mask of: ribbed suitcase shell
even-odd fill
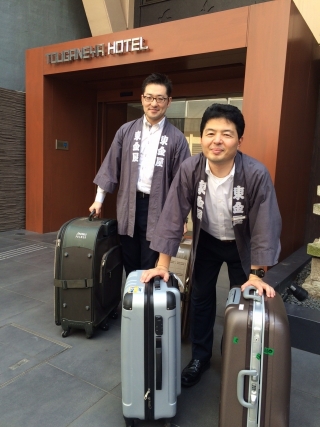
[[[118,305],[120,301],[123,269],[122,254],[117,233],[117,221],[104,219],[89,220],[88,218],[76,218],[65,223],[58,232],[55,253],[55,322],[63,328],[63,337],[67,336],[71,327],[85,329],[88,338],[92,336],[94,327],[100,324]]]
[[[121,361],[122,401],[123,413],[127,426],[132,426],[135,419],[150,419],[172,418],[176,413],[177,397],[181,392],[180,374],[181,370],[181,332],[180,309],[180,293],[172,279],[167,283],[160,279],[160,288],[156,290],[153,281],[147,284],[140,282],[142,271],[134,271],[128,276],[124,291],[122,306],[121,341]],[[157,364],[157,351],[159,355],[159,337],[161,342],[162,361],[160,363],[162,375],[158,375]],[[157,327],[157,315],[162,317],[162,329]]]
[[[238,378],[240,372],[244,370],[250,370],[250,358],[255,351],[250,347],[255,345],[256,336],[260,335],[260,325],[252,326],[254,315],[253,311],[255,303],[252,299],[245,299],[239,288],[234,288],[230,291],[226,306],[222,352],[222,364],[220,410],[219,427],[289,427],[291,368],[291,351],[289,325],[284,305],[279,293],[273,298],[264,297],[265,315],[264,336],[261,353],[255,354],[263,370],[258,373],[262,386],[257,395],[257,404],[259,408],[256,419],[252,420],[251,409],[246,408],[239,402],[238,395],[243,393],[243,399],[250,404],[249,391],[249,382],[257,378],[249,375],[245,378],[243,391]]]

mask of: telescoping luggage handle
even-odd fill
[[[88,218],[90,220],[88,221],[93,221],[94,215],[96,214],[96,210],[94,208],[93,211],[92,210]]]
[[[258,372],[258,369],[262,370],[263,358],[262,356],[260,363],[258,359],[254,358],[254,363],[252,367],[252,358],[250,369],[246,369],[242,370],[238,373],[237,382],[237,397],[240,404],[244,407],[255,411],[255,419],[257,418],[258,404],[259,395],[261,386],[260,372]],[[250,290],[257,291],[257,289],[253,286],[248,286],[243,292],[243,297],[246,299],[250,299],[257,302],[261,308],[259,311],[262,316],[261,322],[262,330],[261,345],[264,341],[264,298],[256,293],[250,294]],[[243,396],[244,390],[245,376],[249,376],[250,402],[245,400]]]
[[[156,390],[162,390],[162,341],[161,337],[157,336],[156,339]]]
[[[163,325],[161,316],[157,316],[156,319],[155,329],[157,334],[156,339],[156,390],[162,390],[162,338],[161,336],[163,332]],[[160,290],[161,288],[161,283],[160,285],[161,277],[159,276],[155,276],[154,281],[154,286],[155,290]]]
[[[161,280],[161,276],[155,276],[154,279],[153,284],[154,282],[154,286],[156,290],[160,290],[161,288],[160,282]]]
[[[253,286],[248,286],[248,287],[244,289],[243,293],[243,297],[246,299],[251,299],[257,301],[261,303],[262,301],[262,296],[255,294],[257,293],[251,294],[250,293],[251,289],[252,290],[256,291],[256,288]]]

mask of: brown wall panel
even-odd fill
[[[289,20],[290,0],[278,0],[272,2],[250,6],[249,12],[246,71],[244,89],[243,112],[246,122],[246,128],[242,150],[264,163],[267,167],[273,179],[275,178],[279,131],[281,117],[282,95],[283,89]]]
[[[94,186],[92,182],[94,177],[96,151],[95,136],[96,94],[79,85],[74,86],[59,80],[51,80],[46,78],[46,101],[44,151],[44,167],[45,171],[44,182],[44,219],[43,232],[58,230],[63,223],[73,217],[88,215],[88,209],[94,197]],[[69,142],[69,150],[57,150],[54,145],[56,139]]]
[[[101,154],[102,152],[101,160],[100,164],[101,164],[110,147],[113,140],[116,132],[120,127],[122,125],[127,122],[127,108],[126,104],[110,104],[105,106],[105,132],[104,137],[102,143],[102,147]],[[107,218],[116,218],[116,204],[117,190],[112,194],[107,194],[104,204],[102,209],[101,216]]]
[[[278,196],[280,208],[284,219],[282,236],[284,236],[282,253],[288,255],[298,248],[304,243],[307,211],[311,208],[307,205],[308,191],[310,179],[316,117],[318,86],[318,80],[313,60],[313,52],[316,41],[293,2],[291,6],[289,31],[282,105],[275,184]]]
[[[38,232],[43,232],[43,197],[44,175],[43,167],[44,159],[43,135],[44,123],[44,91],[43,68],[43,51],[41,47],[40,49],[30,50],[26,50],[26,66],[27,70],[26,75],[26,229]]]
[[[243,151],[262,161],[268,168],[274,181],[283,222],[281,259],[285,258],[304,243],[306,209],[306,200],[308,191],[312,144],[313,140],[316,89],[314,83],[315,76],[312,66],[312,53],[315,42],[311,33],[291,0],[278,0],[271,3],[257,5],[249,7],[248,41],[243,110],[247,125],[244,139]]]

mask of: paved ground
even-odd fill
[[[83,331],[74,331],[65,340],[61,336],[61,328],[55,325],[53,311],[53,270],[55,233],[40,234],[19,230],[0,233],[0,427],[124,427],[121,404],[120,343],[120,317],[112,322],[108,332],[98,331],[91,340],[87,340]],[[178,413],[171,424],[177,427],[218,427],[220,369],[221,365],[220,342],[222,331],[224,306],[228,289],[226,270],[222,269],[218,289],[219,304],[215,332],[214,354],[210,370],[205,373],[200,383],[189,389],[183,389],[178,401]],[[320,356],[292,348],[291,427],[320,427]],[[190,356],[190,343],[182,343],[182,366],[189,362]],[[162,422],[141,422],[136,425],[143,427],[162,426]]]

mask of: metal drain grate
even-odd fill
[[[3,252],[0,253],[0,261],[10,258],[25,254],[41,250],[47,248],[44,246],[38,245],[34,244],[36,245],[31,245],[12,250],[7,251]]]

